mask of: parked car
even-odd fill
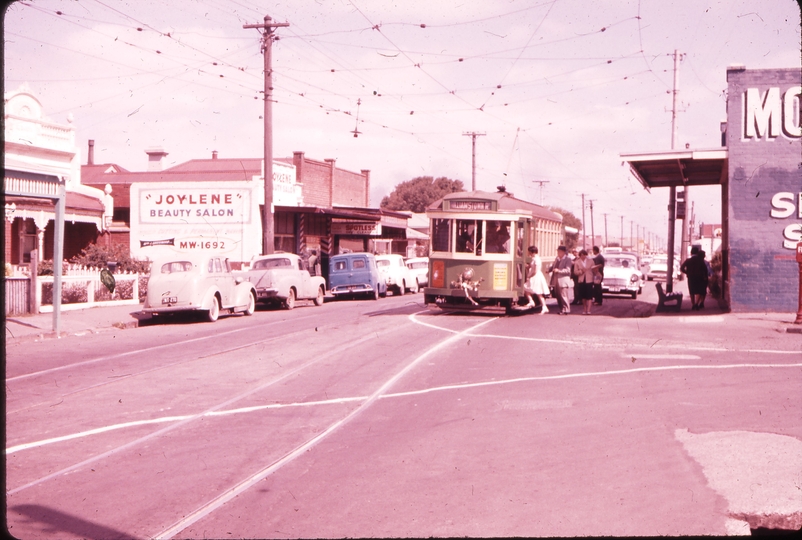
[[[418,293],[419,287],[414,275],[406,265],[403,256],[396,254],[376,255],[376,262],[380,275],[385,281],[387,288],[393,290],[394,294],[403,295],[406,291],[410,291],[414,293]]]
[[[608,254],[605,258],[604,277],[602,283],[602,293],[617,294],[629,294],[634,299],[642,292],[643,282],[643,276],[638,266],[637,258],[625,253],[618,254]]]
[[[367,296],[375,300],[386,295],[387,289],[385,281],[379,274],[375,257],[369,253],[350,253],[332,256],[329,260],[329,277],[330,293],[336,298],[360,296]]]
[[[428,285],[429,257],[418,257],[416,258],[410,258],[405,261],[406,265],[410,270],[411,273],[415,278],[419,287]]]
[[[667,274],[667,264],[668,258],[665,256],[656,256],[652,261],[646,274],[648,281],[657,280],[665,281]],[[674,264],[673,278],[677,279],[679,275],[679,263],[675,259]]]
[[[217,320],[221,311],[236,312],[252,315],[255,311],[256,299],[256,291],[252,284],[246,281],[242,277],[233,275],[229,260],[219,255],[209,254],[200,255],[178,254],[172,257],[156,261],[152,264],[143,311],[154,315],[184,311],[200,311],[210,323]]]
[[[313,300],[316,306],[323,306],[326,287],[324,278],[320,276],[311,276],[302,258],[294,254],[281,252],[268,255],[255,256],[251,261],[249,269],[240,273],[245,279],[255,286],[257,302],[267,304],[280,305],[289,310],[294,308],[297,300]]]

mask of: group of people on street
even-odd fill
[[[580,250],[575,257],[569,256],[566,246],[559,246],[557,256],[550,268],[551,282],[547,281],[542,270],[542,262],[536,246],[529,246],[528,251],[532,259],[529,267],[525,292],[528,302],[527,307],[536,308],[533,296],[537,297],[542,315],[548,312],[545,302],[545,295],[550,293],[550,288],[553,289],[562,315],[570,314],[570,305],[583,305],[583,314],[591,315],[591,304],[602,305],[602,283],[605,261],[597,245],[593,247],[594,257],[591,258],[586,250]],[[574,288],[574,302],[569,302],[569,290]]]

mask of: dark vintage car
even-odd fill
[[[387,286],[384,279],[379,275],[375,258],[372,254],[360,252],[336,255],[329,259],[329,278],[330,292],[335,298],[365,296],[374,299],[385,296],[387,292]]]

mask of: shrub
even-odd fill
[[[95,268],[106,268],[109,261],[117,262],[115,272],[149,273],[149,263],[132,257],[129,250],[124,246],[118,245],[107,247],[95,244],[90,244],[78,255],[71,260],[72,263]]]

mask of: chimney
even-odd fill
[[[95,141],[93,140],[88,140],[88,148],[87,165],[94,165],[94,145]]]
[[[218,151],[214,150],[212,152],[212,159],[214,160],[218,159]]]
[[[148,172],[157,172],[163,170],[163,158],[169,154],[160,147],[153,147],[144,151],[148,154]]]

